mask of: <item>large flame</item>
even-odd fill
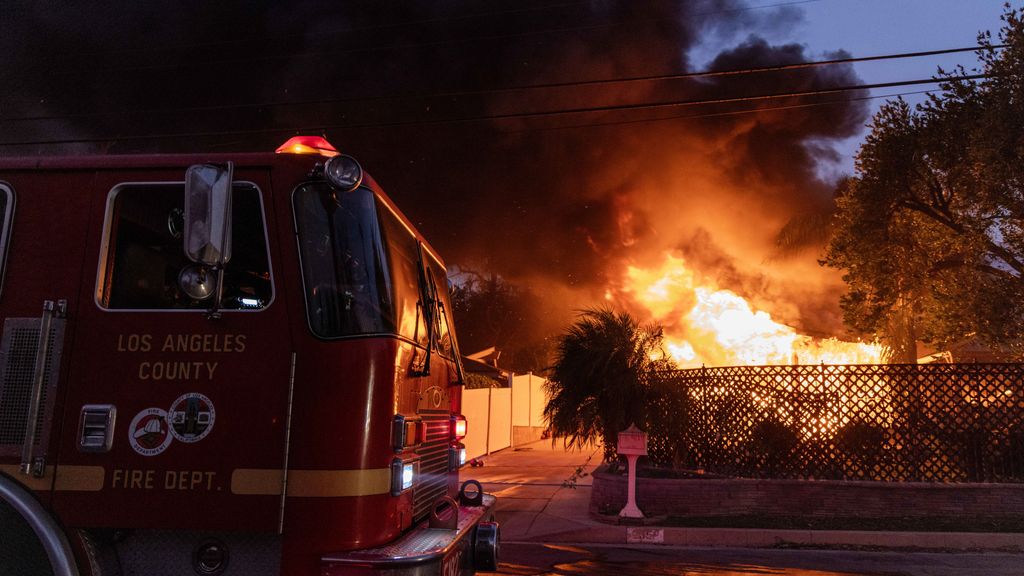
[[[695,367],[703,365],[841,364],[879,363],[882,347],[874,344],[841,341],[835,338],[817,339],[799,333],[793,328],[775,321],[768,312],[753,309],[745,299],[733,292],[700,282],[694,272],[689,269],[683,259],[669,254],[660,267],[653,269],[627,268],[623,284],[618,293],[648,313],[651,319],[665,327],[667,353],[682,367]],[[607,297],[612,300],[616,296],[609,292]]]

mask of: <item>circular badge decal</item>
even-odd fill
[[[207,436],[213,428],[215,421],[215,407],[208,397],[199,393],[187,393],[175,400],[167,414],[167,418],[170,425],[170,431],[174,438],[182,442],[189,443],[198,442]]]
[[[129,443],[136,452],[144,456],[154,456],[164,452],[173,440],[167,418],[167,413],[161,408],[148,408],[136,414],[129,426]]]
[[[424,391],[423,395],[430,403],[432,408],[440,408],[443,399],[443,396],[441,388],[437,386],[432,386]]]

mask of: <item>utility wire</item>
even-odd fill
[[[517,112],[485,115],[461,118],[406,120],[359,124],[332,125],[324,129],[357,128],[449,124],[484,121],[497,121],[609,112],[662,109],[745,102],[753,102],[786,98],[823,95],[854,91],[959,81],[966,81],[989,78],[990,74],[975,74],[939,79],[934,78],[847,86],[746,96],[646,103],[639,103],[584,107],[528,112]]]
[[[102,138],[57,139],[13,142],[0,142],[0,147],[18,147],[34,145],[45,145],[153,140],[173,138],[192,138],[237,135],[250,135],[284,133],[319,133],[330,130],[438,125],[551,117],[562,115],[572,115],[624,111],[651,110],[746,102],[760,102],[777,99],[835,94],[873,89],[982,79],[992,77],[986,73],[937,79],[925,79],[849,86],[738,97],[630,104],[486,115],[470,117],[441,119],[424,119],[386,122],[321,125],[292,128],[280,128],[132,135],[124,135]],[[743,113],[756,113],[793,108],[799,105],[756,108]],[[686,118],[712,117],[726,115],[727,112],[690,115]]]
[[[614,78],[500,87],[485,89],[450,91],[421,95],[408,94],[346,98],[325,98],[305,100],[167,108],[156,108],[73,114],[0,117],[0,122],[32,122],[122,116],[126,114],[159,114],[225,111],[267,108],[309,106],[331,104],[347,104],[402,100],[448,98],[468,96],[487,95],[534,90],[548,90],[619,84],[676,80],[688,80],[778,72],[837,65],[911,58],[916,58],[984,50],[1004,49],[1007,45],[988,46],[977,46],[915,52],[844,58],[807,62],[801,62],[750,68]]]
[[[662,122],[677,120],[687,120],[735,116],[798,109],[821,107],[887,98],[926,94],[932,94],[942,90],[932,89],[877,95],[846,98],[798,104],[763,107],[729,111],[680,115],[676,114],[651,118],[570,124],[555,126],[532,127],[508,130],[497,130],[501,133],[512,134],[530,132],[542,132],[612,126]]]
[[[817,61],[792,63],[751,68],[658,75],[631,77],[616,79],[603,79],[528,85],[486,90],[440,93],[436,96],[457,96],[471,94],[484,94],[492,92],[571,87],[602,84],[625,83],[650,81],[708,78],[758,73],[792,70],[824,66],[909,58],[914,58],[984,50],[996,50],[1005,48],[1009,45],[977,46],[860,57],[851,57]]]

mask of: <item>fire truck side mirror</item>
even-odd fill
[[[194,262],[213,267],[221,267],[231,259],[231,197],[233,170],[233,163],[219,165],[209,164],[191,166],[187,169],[184,205],[184,247],[186,255]]]

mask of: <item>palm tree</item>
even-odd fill
[[[561,436],[569,447],[579,448],[598,439],[603,441],[605,459],[611,461],[615,458],[617,433],[633,423],[642,428],[646,426],[654,371],[674,368],[662,347],[662,328],[655,326],[640,326],[630,314],[602,308],[584,310],[557,342],[556,359],[545,387],[549,398],[544,410],[544,417],[554,437]]]

